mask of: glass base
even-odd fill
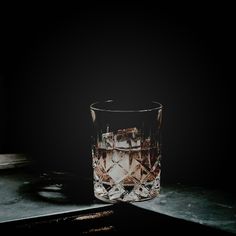
[[[100,194],[96,191],[94,193],[95,197],[100,200],[104,202],[111,203],[129,202],[140,202],[150,200],[154,198],[159,196],[160,192],[159,188],[158,190],[147,193],[145,195],[138,194],[133,191],[128,193],[122,194],[118,193],[111,195],[113,194],[108,195]],[[121,194],[120,195],[120,196],[117,195]]]

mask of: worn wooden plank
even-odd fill
[[[26,165],[30,163],[30,161],[27,157],[22,154],[0,154],[0,169],[8,169],[21,167]]]

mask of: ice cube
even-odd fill
[[[118,148],[125,149],[126,149],[130,147],[128,138],[127,138],[126,134],[126,130],[124,129],[120,130],[119,131],[118,129],[117,134],[114,135],[114,147],[120,149]]]
[[[101,147],[99,148],[103,148],[108,150],[112,150],[114,147],[114,137],[113,132],[109,132],[107,133],[103,133],[102,136],[102,141],[99,146]]]
[[[127,129],[127,134],[130,140],[130,144],[132,148],[139,147],[140,147],[141,143],[141,140],[140,133],[137,128],[133,128],[131,129]]]
[[[137,128],[126,128],[128,129],[124,129],[118,130],[116,135],[114,135],[114,147],[120,149],[124,149],[140,147],[141,142],[140,135],[140,134]]]

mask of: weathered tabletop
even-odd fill
[[[60,191],[56,191],[60,188],[60,184],[56,184],[52,185],[39,188],[32,194],[29,193],[28,189],[32,187],[32,183],[36,183],[34,179],[31,175],[17,172],[19,173],[14,174],[10,173],[0,174],[0,223],[25,219],[34,218],[45,216],[60,214],[69,213],[99,208],[103,208],[109,204],[90,202],[80,204],[76,203],[72,203],[65,201],[65,198]]]
[[[81,202],[67,201],[66,198],[60,190],[61,186],[60,183],[49,183],[48,186],[40,184],[30,174],[23,171],[9,172],[4,171],[0,172],[0,223],[4,223],[17,221],[24,219],[30,219],[68,213],[76,213],[94,209],[104,209],[109,205],[98,201],[90,200]],[[225,193],[209,190],[199,187],[190,187],[179,185],[172,186],[163,186],[159,197],[152,200],[131,204],[136,207],[144,209],[173,218],[182,219],[189,222],[193,222],[200,225],[204,225],[222,230],[226,232],[236,233],[236,201],[232,196]],[[29,193],[33,188],[36,194]]]
[[[199,224],[208,226],[226,231],[232,233],[236,233],[236,200],[232,195],[224,193],[214,190],[208,190],[201,187],[193,187],[178,185],[174,185],[163,188],[159,197],[154,199],[147,202],[143,202],[135,203],[134,205],[139,207],[163,214],[169,216],[176,218],[181,219]]]

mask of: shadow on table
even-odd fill
[[[71,173],[59,172],[46,172],[36,177],[32,178],[32,180],[27,184],[20,186],[19,190],[19,194],[25,197],[36,200],[46,201],[51,203],[62,204],[70,204],[77,203],[82,204],[86,203],[87,204],[92,203],[94,199],[93,194],[93,186],[92,180],[88,179],[81,178],[81,177]]]

